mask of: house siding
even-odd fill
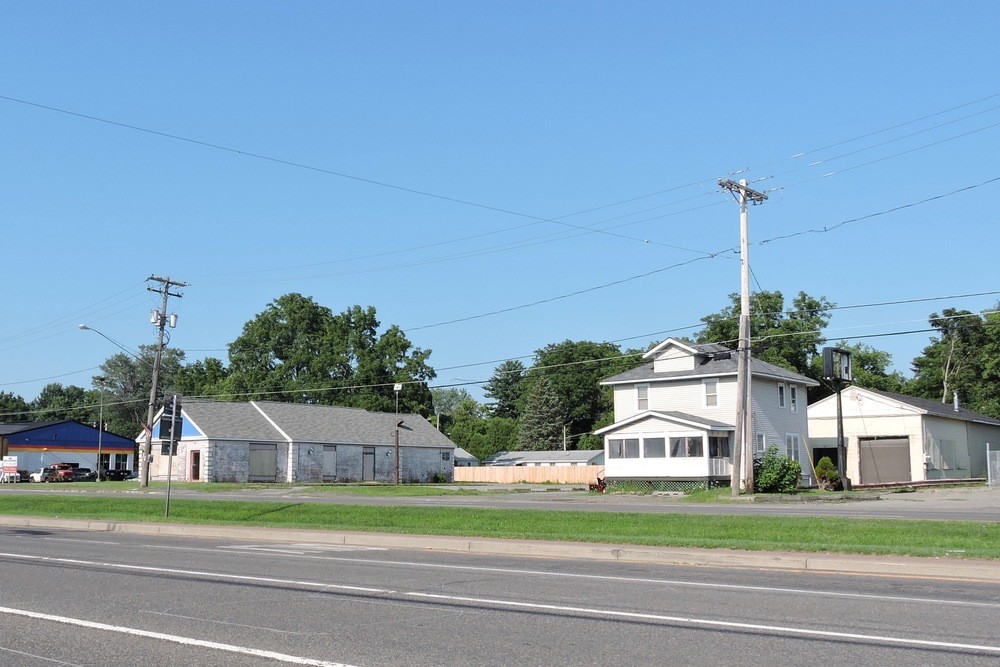
[[[695,361],[694,357],[687,353],[673,348],[668,348],[654,358],[653,364],[654,372],[688,371],[694,369],[695,365]]]
[[[705,390],[702,378],[665,382],[649,382],[649,409],[655,411],[672,411],[681,412],[714,421],[733,423],[736,410],[736,378],[723,377],[717,379],[718,406],[712,407],[705,407]],[[615,386],[614,398],[615,421],[623,421],[639,413],[635,384]],[[644,381],[636,384],[646,384]]]
[[[958,479],[971,477],[968,434],[965,422],[930,416],[925,418],[926,439],[924,443],[922,467],[926,468],[926,479]]]

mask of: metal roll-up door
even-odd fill
[[[908,437],[894,437],[890,438],[859,438],[861,461],[861,484],[871,484],[912,481],[910,465],[910,445]]]

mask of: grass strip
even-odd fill
[[[315,504],[284,501],[258,502],[173,499],[169,523],[229,525],[516,539],[552,540],[643,545],[779,551],[830,552],[1000,559],[1000,523],[989,522],[746,516],[616,513],[598,512]],[[119,521],[163,522],[163,498],[126,498],[92,495],[68,496],[0,495],[0,514]]]

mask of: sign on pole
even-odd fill
[[[162,441],[161,446],[161,455],[176,455],[177,442],[180,438],[183,424],[180,397],[179,395],[174,395],[167,398],[159,424],[159,437]]]

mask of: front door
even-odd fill
[[[191,473],[190,477],[191,481],[200,481],[200,451],[193,451],[191,454],[191,460],[190,469]]]
[[[363,462],[362,481],[375,481],[375,447],[365,447],[363,450]]]
[[[337,477],[337,447],[334,445],[323,445],[323,470],[322,475],[323,481],[336,481]]]

